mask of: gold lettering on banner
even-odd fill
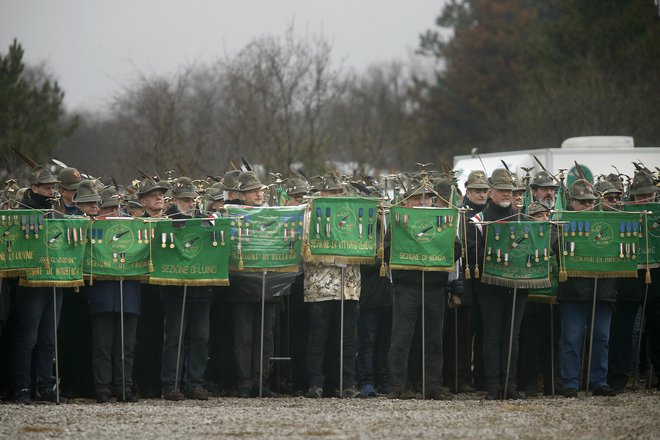
[[[189,275],[192,274],[213,274],[218,273],[218,267],[211,265],[192,265],[188,266],[168,264],[161,264],[161,273]]]
[[[355,241],[340,241],[311,239],[309,243],[311,249],[336,249],[359,250],[370,250],[374,248],[374,243],[370,241],[363,242]]]
[[[14,252],[10,253],[12,254],[8,254],[8,260],[10,261],[23,260],[31,260],[34,258],[33,251],[18,251]]]
[[[78,267],[58,267],[56,268],[55,269],[55,275],[60,276],[68,275],[69,276],[79,275],[80,272]]]

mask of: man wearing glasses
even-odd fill
[[[580,369],[585,331],[591,316],[595,279],[589,278],[572,277],[559,285],[558,295],[561,311],[561,322],[562,342],[560,362],[560,372],[564,386],[564,395],[569,398],[575,398],[580,387]],[[595,396],[614,396],[615,392],[609,386],[607,381],[609,336],[613,305],[616,298],[616,279],[599,279],[596,292],[596,303],[593,327],[592,356],[589,387]],[[570,201],[569,209],[575,211],[593,210],[598,199],[594,193],[591,183],[583,179],[579,179],[574,182],[569,191]]]

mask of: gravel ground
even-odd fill
[[[134,404],[115,403],[102,405],[81,399],[65,405],[38,403],[28,406],[5,403],[0,405],[0,438],[14,439],[73,438],[116,439],[233,437],[288,438],[440,438],[491,439],[511,438],[528,439],[548,438],[566,439],[660,438],[660,392],[639,391],[626,393],[613,398],[581,396],[577,399],[566,399],[562,397],[543,397],[518,401],[496,402],[481,400],[483,394],[461,395],[454,401],[390,400],[385,398],[365,399],[317,399],[293,398],[259,399],[215,398],[205,402],[195,401],[172,402],[150,399]]]

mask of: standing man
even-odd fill
[[[507,399],[520,399],[517,389],[518,338],[527,294],[525,290],[518,289],[515,307],[515,316],[512,316],[513,302],[513,289],[484,283],[476,280],[475,285],[478,292],[483,328],[483,343],[484,369],[487,391],[486,400],[496,400],[503,396]],[[489,179],[490,190],[490,201],[481,214],[474,217],[468,227],[467,235],[468,245],[468,255],[478,255],[477,261],[483,261],[485,242],[485,235],[481,232],[485,225],[477,225],[475,221],[492,222],[500,220],[507,221],[515,221],[515,212],[512,206],[514,185],[510,173],[504,169],[495,169]],[[506,379],[509,338],[511,338],[511,361],[508,380],[508,389],[502,390]],[[513,334],[509,335],[512,319],[513,321]]]
[[[564,385],[564,395],[568,398],[575,398],[580,388],[581,358],[586,327],[591,324],[593,328],[592,354],[589,386],[595,396],[614,396],[615,392],[609,386],[607,381],[608,369],[608,347],[612,310],[616,297],[616,279],[597,279],[595,322],[590,323],[595,279],[589,278],[571,277],[565,282],[559,284],[558,297],[561,310],[561,322],[562,340],[560,364],[560,372]],[[569,189],[570,202],[569,211],[584,211],[593,210],[598,199],[588,181],[578,178]]]
[[[447,300],[449,274],[444,272],[425,272],[425,290],[422,292],[422,272],[414,270],[392,270],[392,279],[394,290],[392,329],[389,356],[391,388],[388,398],[403,399],[413,398],[414,394],[407,383],[410,358],[410,351],[414,333],[421,311],[422,293],[425,295],[425,318],[426,346],[421,348],[425,351],[426,371],[429,392],[427,398],[437,400],[448,400],[453,397],[442,384],[443,358],[443,326]],[[404,207],[431,207],[435,191],[427,182],[415,182],[409,184],[408,192],[404,196]],[[460,256],[460,243],[457,239],[454,251],[457,260]],[[452,306],[460,304],[460,298],[456,295],[452,295],[451,300]]]
[[[360,396],[356,387],[355,372],[355,363],[357,331],[361,285],[360,265],[350,264],[345,266],[342,277],[342,267],[330,264],[305,262],[304,267],[304,300],[308,306],[309,337],[307,349],[307,363],[309,387],[305,396],[311,398],[322,398],[325,383],[324,364],[329,347],[333,342],[331,338],[339,339],[342,286],[343,282],[344,305],[343,378],[342,397],[351,398]],[[328,173],[323,177],[320,195],[324,197],[336,197],[344,194],[344,188],[338,177],[333,173]],[[337,332],[330,332],[335,322]],[[336,373],[339,378],[339,371],[331,371]]]
[[[164,399],[178,401],[187,398],[199,400],[208,400],[210,393],[203,387],[208,355],[209,327],[209,317],[212,295],[210,286],[187,286],[187,297],[182,325],[181,318],[183,303],[182,297],[183,287],[177,286],[163,286],[162,292],[164,319],[164,337],[161,379]],[[196,201],[199,196],[191,180],[186,177],[180,177],[174,183],[172,191],[174,202],[167,212],[168,217],[176,221],[190,219],[195,217],[204,218],[202,214],[196,211]],[[176,386],[177,357],[180,329],[183,324],[183,331],[179,369],[181,386]]]
[[[263,397],[276,397],[275,393],[271,391],[268,381],[270,370],[270,361],[273,351],[273,330],[277,308],[277,303],[270,299],[266,299],[264,317],[263,338],[264,342],[263,351],[263,364],[260,365],[261,353],[261,291],[245,291],[239,278],[238,286],[231,290],[233,297],[232,311],[234,320],[234,346],[236,366],[237,384],[239,397],[249,397],[258,395],[259,385],[261,380]],[[254,172],[246,171],[239,174],[235,189],[242,205],[256,207],[264,206],[264,192],[265,187]],[[232,193],[227,195],[232,198]]]
[[[161,397],[161,370],[163,335],[163,313],[161,301],[161,287],[156,285],[141,284],[141,315],[136,332],[135,381],[141,397],[156,398]],[[164,210],[164,194],[169,188],[162,183],[146,177],[138,184],[138,202],[144,209],[143,218],[157,218],[162,217]]]
[[[55,384],[53,376],[53,361],[56,335],[55,328],[59,322],[62,300],[62,290],[57,288],[54,296],[52,287],[31,287],[19,286],[16,297],[17,315],[14,368],[16,393],[15,402],[22,404],[30,404],[32,400],[32,392],[35,387],[37,400],[56,402]],[[38,166],[33,169],[29,179],[30,187],[24,194],[21,203],[23,207],[44,210],[52,209],[55,195],[55,185],[60,182],[44,167]],[[32,384],[33,370],[36,374],[37,384]],[[66,398],[60,397],[60,402],[65,402]],[[53,308],[56,312],[54,317]]]
[[[459,353],[459,357],[465,357],[465,351],[469,350],[469,356],[473,357],[474,369],[459,385],[458,392],[472,392],[476,390],[486,390],[485,386],[482,345],[483,341],[483,331],[481,321],[481,311],[479,305],[478,293],[475,288],[478,280],[472,277],[465,280],[465,290],[461,300],[461,305],[458,310],[459,318],[459,324],[458,343],[459,349],[463,354]],[[483,211],[488,199],[489,186],[485,172],[480,170],[476,170],[469,173],[466,183],[466,193],[460,206],[467,209],[466,218],[468,222],[474,216]],[[469,273],[474,274],[475,264],[475,254],[467,254],[462,267],[468,267]]]

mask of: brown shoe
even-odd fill
[[[179,391],[177,391],[173,389],[169,390],[165,390],[163,397],[165,400],[176,401],[180,401],[185,400],[185,398],[184,394]]]
[[[199,387],[196,388],[185,393],[185,397],[196,400],[208,400],[210,396],[209,392],[203,388]]]

